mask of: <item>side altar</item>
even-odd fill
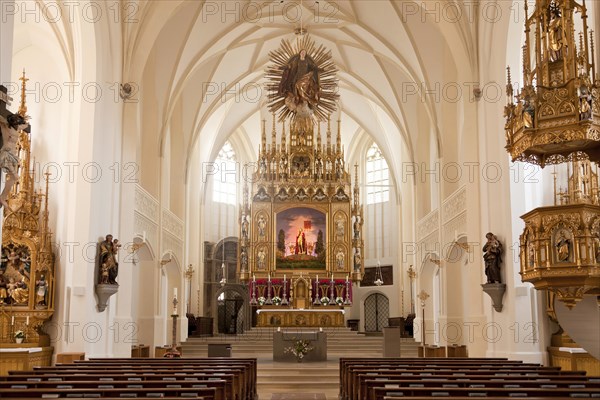
[[[309,36],[301,34],[294,44],[284,39],[280,48],[270,53],[272,64],[266,71],[269,110],[272,114],[271,142],[267,141],[266,119],[262,123],[262,131],[255,174],[244,184],[242,205],[240,211],[240,239],[238,269],[240,280],[247,283],[252,305],[259,309],[258,322],[259,326],[340,326],[344,324],[343,308],[352,304],[352,284],[362,280],[364,272],[363,262],[364,246],[362,234],[363,216],[358,179],[358,165],[354,168],[354,185],[346,165],[341,133],[341,122],[338,117],[335,142],[332,141],[331,116],[336,110],[339,97],[337,87],[337,68],[331,59],[331,52],[315,44]]]
[[[54,313],[55,290],[55,258],[52,248],[52,233],[49,226],[49,173],[45,172],[43,177],[35,177],[31,149],[31,127],[28,121],[26,101],[26,77],[23,71],[21,93],[21,102],[17,113],[12,113],[7,108],[9,98],[5,87],[0,85],[0,127],[3,142],[2,151],[4,156],[0,162],[0,167],[7,172],[0,200],[3,213],[2,224],[2,238],[0,264],[0,375],[6,375],[9,370],[31,370],[35,366],[50,366],[54,348],[50,344],[50,337],[43,331],[43,324],[51,319]],[[38,179],[45,185],[45,192],[35,186]]]

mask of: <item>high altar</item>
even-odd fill
[[[263,121],[256,171],[251,180],[251,185],[245,184],[240,220],[240,240],[238,269],[241,280],[249,283],[251,304],[258,306],[258,326],[344,326],[344,307],[352,304],[352,283],[361,280],[364,272],[362,258],[364,247],[362,235],[363,211],[359,201],[358,172],[355,165],[355,180],[353,188],[350,174],[346,167],[341,139],[341,121],[337,121],[336,141],[332,144],[331,115],[337,108],[337,69],[331,60],[331,54],[321,46],[317,47],[309,37],[302,35],[294,45],[284,40],[280,48],[270,54],[273,64],[267,71],[269,98],[269,109],[273,114],[271,141],[267,142],[266,120]],[[325,143],[322,137],[322,125],[325,130]]]

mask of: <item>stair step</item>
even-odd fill
[[[285,363],[272,361],[272,350],[273,334],[277,328],[256,328],[239,335],[223,335],[208,337],[191,337],[181,344],[184,357],[207,357],[209,344],[232,344],[232,357],[252,357],[258,359],[257,383],[258,400],[271,400],[273,394],[280,393],[323,393],[327,400],[338,400],[339,382],[339,358],[350,355],[358,357],[366,357],[381,356],[383,348],[383,337],[379,336],[360,334],[345,327],[341,328],[322,328],[327,334],[327,347],[328,361],[322,362]],[[413,338],[401,338],[401,352],[404,357],[416,357],[419,345]],[[290,328],[289,331],[315,332],[317,328]],[[284,333],[289,329],[281,328]]]

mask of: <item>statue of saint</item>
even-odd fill
[[[563,55],[563,38],[564,32],[562,24],[562,19],[560,9],[557,4],[550,5],[550,21],[548,25],[548,49],[551,62],[552,61],[556,61],[562,59]]]
[[[36,301],[35,299],[36,306],[43,306],[47,305],[46,296],[48,288],[48,284],[43,273],[40,277],[40,279],[36,281],[36,292],[35,290],[36,297]]]
[[[355,250],[354,259],[354,270],[355,272],[359,272],[361,270],[362,260],[360,252],[360,248],[357,247]]]
[[[8,291],[10,294],[15,304],[23,304],[27,303],[29,295],[28,282],[24,275],[20,282],[14,282],[13,278],[10,279],[8,287],[9,287]]]
[[[339,239],[343,239],[345,232],[345,223],[344,219],[342,215],[338,215],[338,216],[335,223],[336,227],[336,237]]]
[[[358,215],[355,219],[353,226],[354,232],[354,238],[355,240],[359,240],[360,238],[360,224]]]
[[[291,57],[284,68],[278,90],[278,94],[286,97],[285,104],[293,111],[298,111],[302,114],[306,113],[308,108],[312,108],[318,104],[320,93],[319,70],[317,65],[310,55],[308,55],[305,49],[301,49],[299,53]]]
[[[117,284],[116,280],[118,273],[118,263],[116,258],[118,250],[121,246],[116,238],[113,240],[113,235],[108,234],[103,242],[100,243],[100,284]]]
[[[247,252],[245,247],[242,247],[241,254],[241,270],[244,271],[247,269],[248,259],[248,257]]]
[[[2,136],[2,145],[0,149],[0,168],[6,172],[5,184],[4,188],[0,194],[0,207],[4,206],[8,208],[7,198],[14,184],[19,178],[17,169],[19,162],[16,152],[16,146],[19,136],[19,131],[28,131],[29,125],[21,115],[17,114],[10,114],[7,118],[7,124],[0,122],[0,128]]]
[[[336,255],[336,266],[338,270],[344,270],[344,253],[342,249],[340,248],[338,251]]]
[[[260,215],[260,216],[257,222],[258,232],[259,239],[264,238],[266,235],[265,231],[266,227],[266,221],[263,215]]]
[[[570,253],[571,240],[568,238],[566,233],[564,229],[562,229],[558,232],[555,244],[557,251],[557,258],[559,262],[565,262],[569,261]]]
[[[487,283],[501,283],[500,271],[501,255],[504,247],[493,233],[490,232],[486,234],[487,241],[483,248],[484,255],[483,256],[485,263],[485,273],[487,277]]]
[[[266,269],[266,253],[264,249],[265,248],[260,248],[257,254],[257,269],[262,270]]]
[[[242,234],[242,238],[243,240],[247,240],[248,239],[248,235],[249,223],[246,215],[243,215],[242,219],[241,228]]]

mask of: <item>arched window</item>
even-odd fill
[[[366,166],[366,178],[367,204],[375,204],[389,201],[389,183],[389,169],[386,161],[377,144],[374,143],[367,151]]]
[[[237,190],[236,177],[238,176],[236,172],[236,157],[235,152],[228,140],[223,146],[215,160],[217,172],[213,177],[213,201],[228,204],[235,205],[237,200]]]

